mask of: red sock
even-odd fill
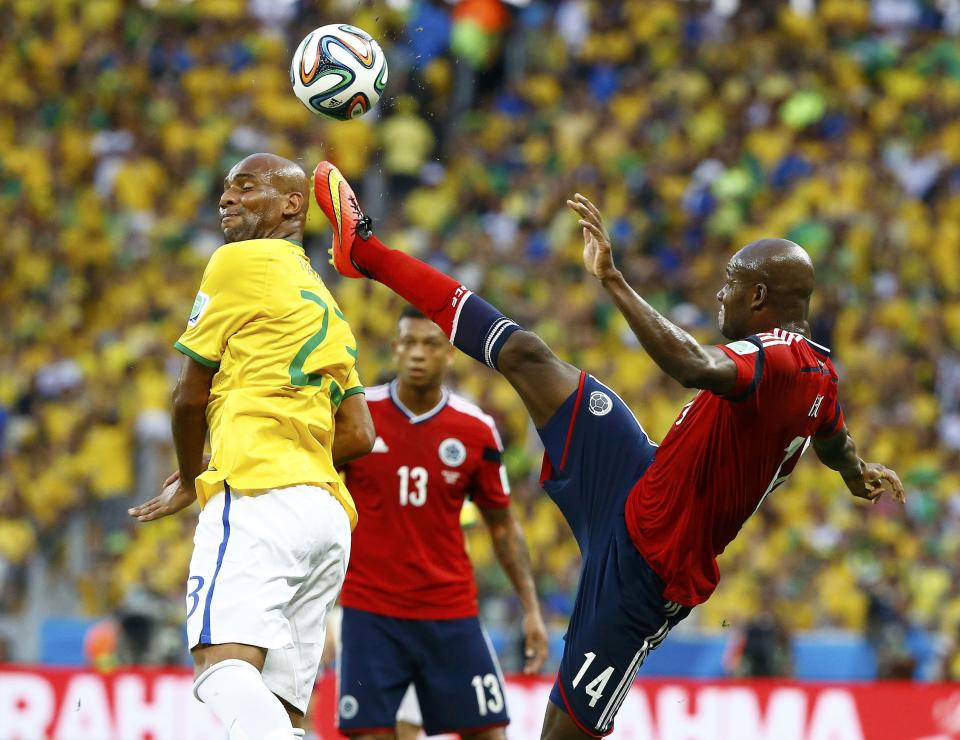
[[[480,362],[498,370],[498,355],[514,332],[521,330],[518,324],[453,279],[422,262],[399,251],[389,249],[373,235],[368,239],[356,238],[352,248],[352,256],[356,264],[371,276],[407,300],[438,325],[457,348]]]
[[[458,305],[470,292],[457,281],[423,262],[400,251],[388,248],[374,234],[367,239],[356,238],[352,248],[352,256],[356,263],[374,279],[382,283],[413,305],[441,327],[447,336],[451,335]]]

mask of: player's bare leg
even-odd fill
[[[396,728],[396,736],[397,740],[418,740],[421,735],[421,726],[400,720],[398,720]]]
[[[499,352],[497,369],[514,387],[527,409],[535,426],[542,427],[549,421],[567,398],[577,390],[581,373],[579,369],[559,359],[538,335],[527,331],[517,331],[510,336]]]
[[[566,712],[548,700],[541,736],[541,740],[579,740],[596,737],[580,729]]]
[[[200,675],[215,664],[230,659],[242,660],[253,665],[260,672],[263,668],[266,657],[266,649],[261,647],[238,643],[225,643],[209,645],[198,645],[190,651],[194,662],[196,676]]]
[[[301,714],[299,710],[295,708],[287,701],[278,695],[274,694],[279,700],[284,707],[291,722],[291,723],[295,729],[302,729],[304,725],[305,715]]]
[[[437,324],[460,350],[502,373],[517,391],[529,411],[535,426],[543,426],[578,387],[581,371],[556,357],[543,341],[533,333],[521,330],[517,324],[453,279],[405,253],[389,249],[373,235],[371,221],[364,216],[354,193],[337,169],[327,162],[321,162],[314,172],[314,188],[317,201],[333,226],[333,264],[340,273],[348,277],[368,276],[384,284],[416,307]]]

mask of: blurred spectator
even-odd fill
[[[782,622],[773,614],[768,611],[757,615],[744,626],[742,633],[734,640],[725,664],[730,675],[737,677],[751,678],[770,677],[790,677],[793,671],[792,650],[790,636]]]
[[[868,600],[866,636],[875,652],[877,663],[877,679],[908,680],[913,678],[916,665],[916,661],[907,648],[907,634],[908,626],[906,615],[907,602],[894,577],[886,576],[867,586]]]
[[[784,620],[779,617],[772,606],[783,601],[778,596],[775,583],[767,581],[762,584],[761,604],[759,611],[748,619],[741,629],[736,630],[729,643],[724,658],[724,668],[729,675],[746,678],[777,677],[789,677],[793,675],[793,650],[790,632]]]
[[[389,193],[399,201],[419,184],[421,173],[435,146],[433,133],[428,125],[418,114],[418,104],[415,98],[408,95],[400,95],[394,103],[394,113],[378,127],[379,140],[381,148],[384,172],[388,177]]]
[[[119,629],[117,644],[117,659],[120,665],[135,665],[166,666],[183,664],[185,657],[182,632],[182,614],[162,594],[156,593],[145,587],[138,585],[128,591],[117,611],[116,619]]]

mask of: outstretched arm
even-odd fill
[[[218,370],[186,357],[173,396],[172,427],[179,474],[175,480],[168,479],[162,492],[146,503],[128,510],[129,514],[140,521],[151,521],[177,512],[196,501],[195,480],[204,470],[203,451],[207,432],[206,409],[213,377]]]
[[[580,218],[584,240],[584,262],[588,271],[598,279],[630,326],[643,347],[662,370],[686,387],[703,389],[722,394],[731,391],[736,383],[737,371],[735,364],[724,352],[712,346],[701,345],[688,333],[668,320],[645,301],[630,287],[614,264],[610,240],[598,209],[584,196],[577,194],[574,200],[568,200],[567,204]]]
[[[501,508],[479,508],[488,528],[494,551],[501,566],[511,581],[524,609],[523,629],[525,640],[525,662],[524,673],[529,674],[538,672],[548,655],[548,642],[546,629],[541,614],[530,563],[529,553],[521,526],[509,506]]]
[[[858,456],[856,446],[845,425],[835,434],[826,438],[813,437],[813,447],[818,457],[823,464],[839,473],[852,495],[874,502],[886,491],[902,504],[905,500],[905,494],[903,486],[897,474],[892,470],[880,464],[865,462]]]

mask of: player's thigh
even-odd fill
[[[476,617],[461,619],[425,620],[419,624],[416,644],[418,667],[416,687],[426,734],[457,733],[465,736],[505,725],[509,722],[504,682],[498,662],[488,637]]]
[[[580,374],[578,369],[559,359],[536,334],[526,331],[516,331],[505,343],[498,356],[498,369],[516,390],[527,409],[534,423],[538,427],[546,423],[577,388]]]
[[[551,695],[551,701],[566,712],[578,727],[593,735],[605,735],[611,731],[615,717],[647,655],[665,639],[672,626],[689,613],[689,609],[668,602],[663,597],[663,582],[649,567],[631,541],[621,517],[605,543],[595,542],[584,560],[578,591],[568,628],[558,676]]]
[[[571,619],[560,670],[550,696],[551,703],[567,713],[576,726],[595,736],[607,735],[612,729],[614,719],[650,649],[647,641],[633,632],[626,632],[616,620],[598,620],[588,627],[583,624],[575,625]]]
[[[341,644],[337,677],[338,706],[337,723],[341,733],[348,735],[387,734],[392,737],[401,700],[414,679],[416,668],[409,650],[412,638],[408,624],[410,620],[402,620],[347,607],[342,609]]]
[[[303,715],[307,709],[321,663],[327,622],[343,582],[349,557],[351,536],[349,518],[341,505],[325,489],[309,486],[296,486],[282,492],[288,505],[310,524],[305,550],[307,554],[300,573],[294,573],[290,576],[299,580],[298,588],[283,609],[292,639],[289,644],[268,650],[262,672],[265,683],[271,691]]]
[[[628,493],[653,461],[656,449],[630,409],[615,392],[592,376],[585,373],[580,376],[577,389],[561,406],[550,420],[537,430],[546,450],[541,484],[563,513],[584,553],[593,535],[602,541],[608,538],[610,528],[622,512]]]

